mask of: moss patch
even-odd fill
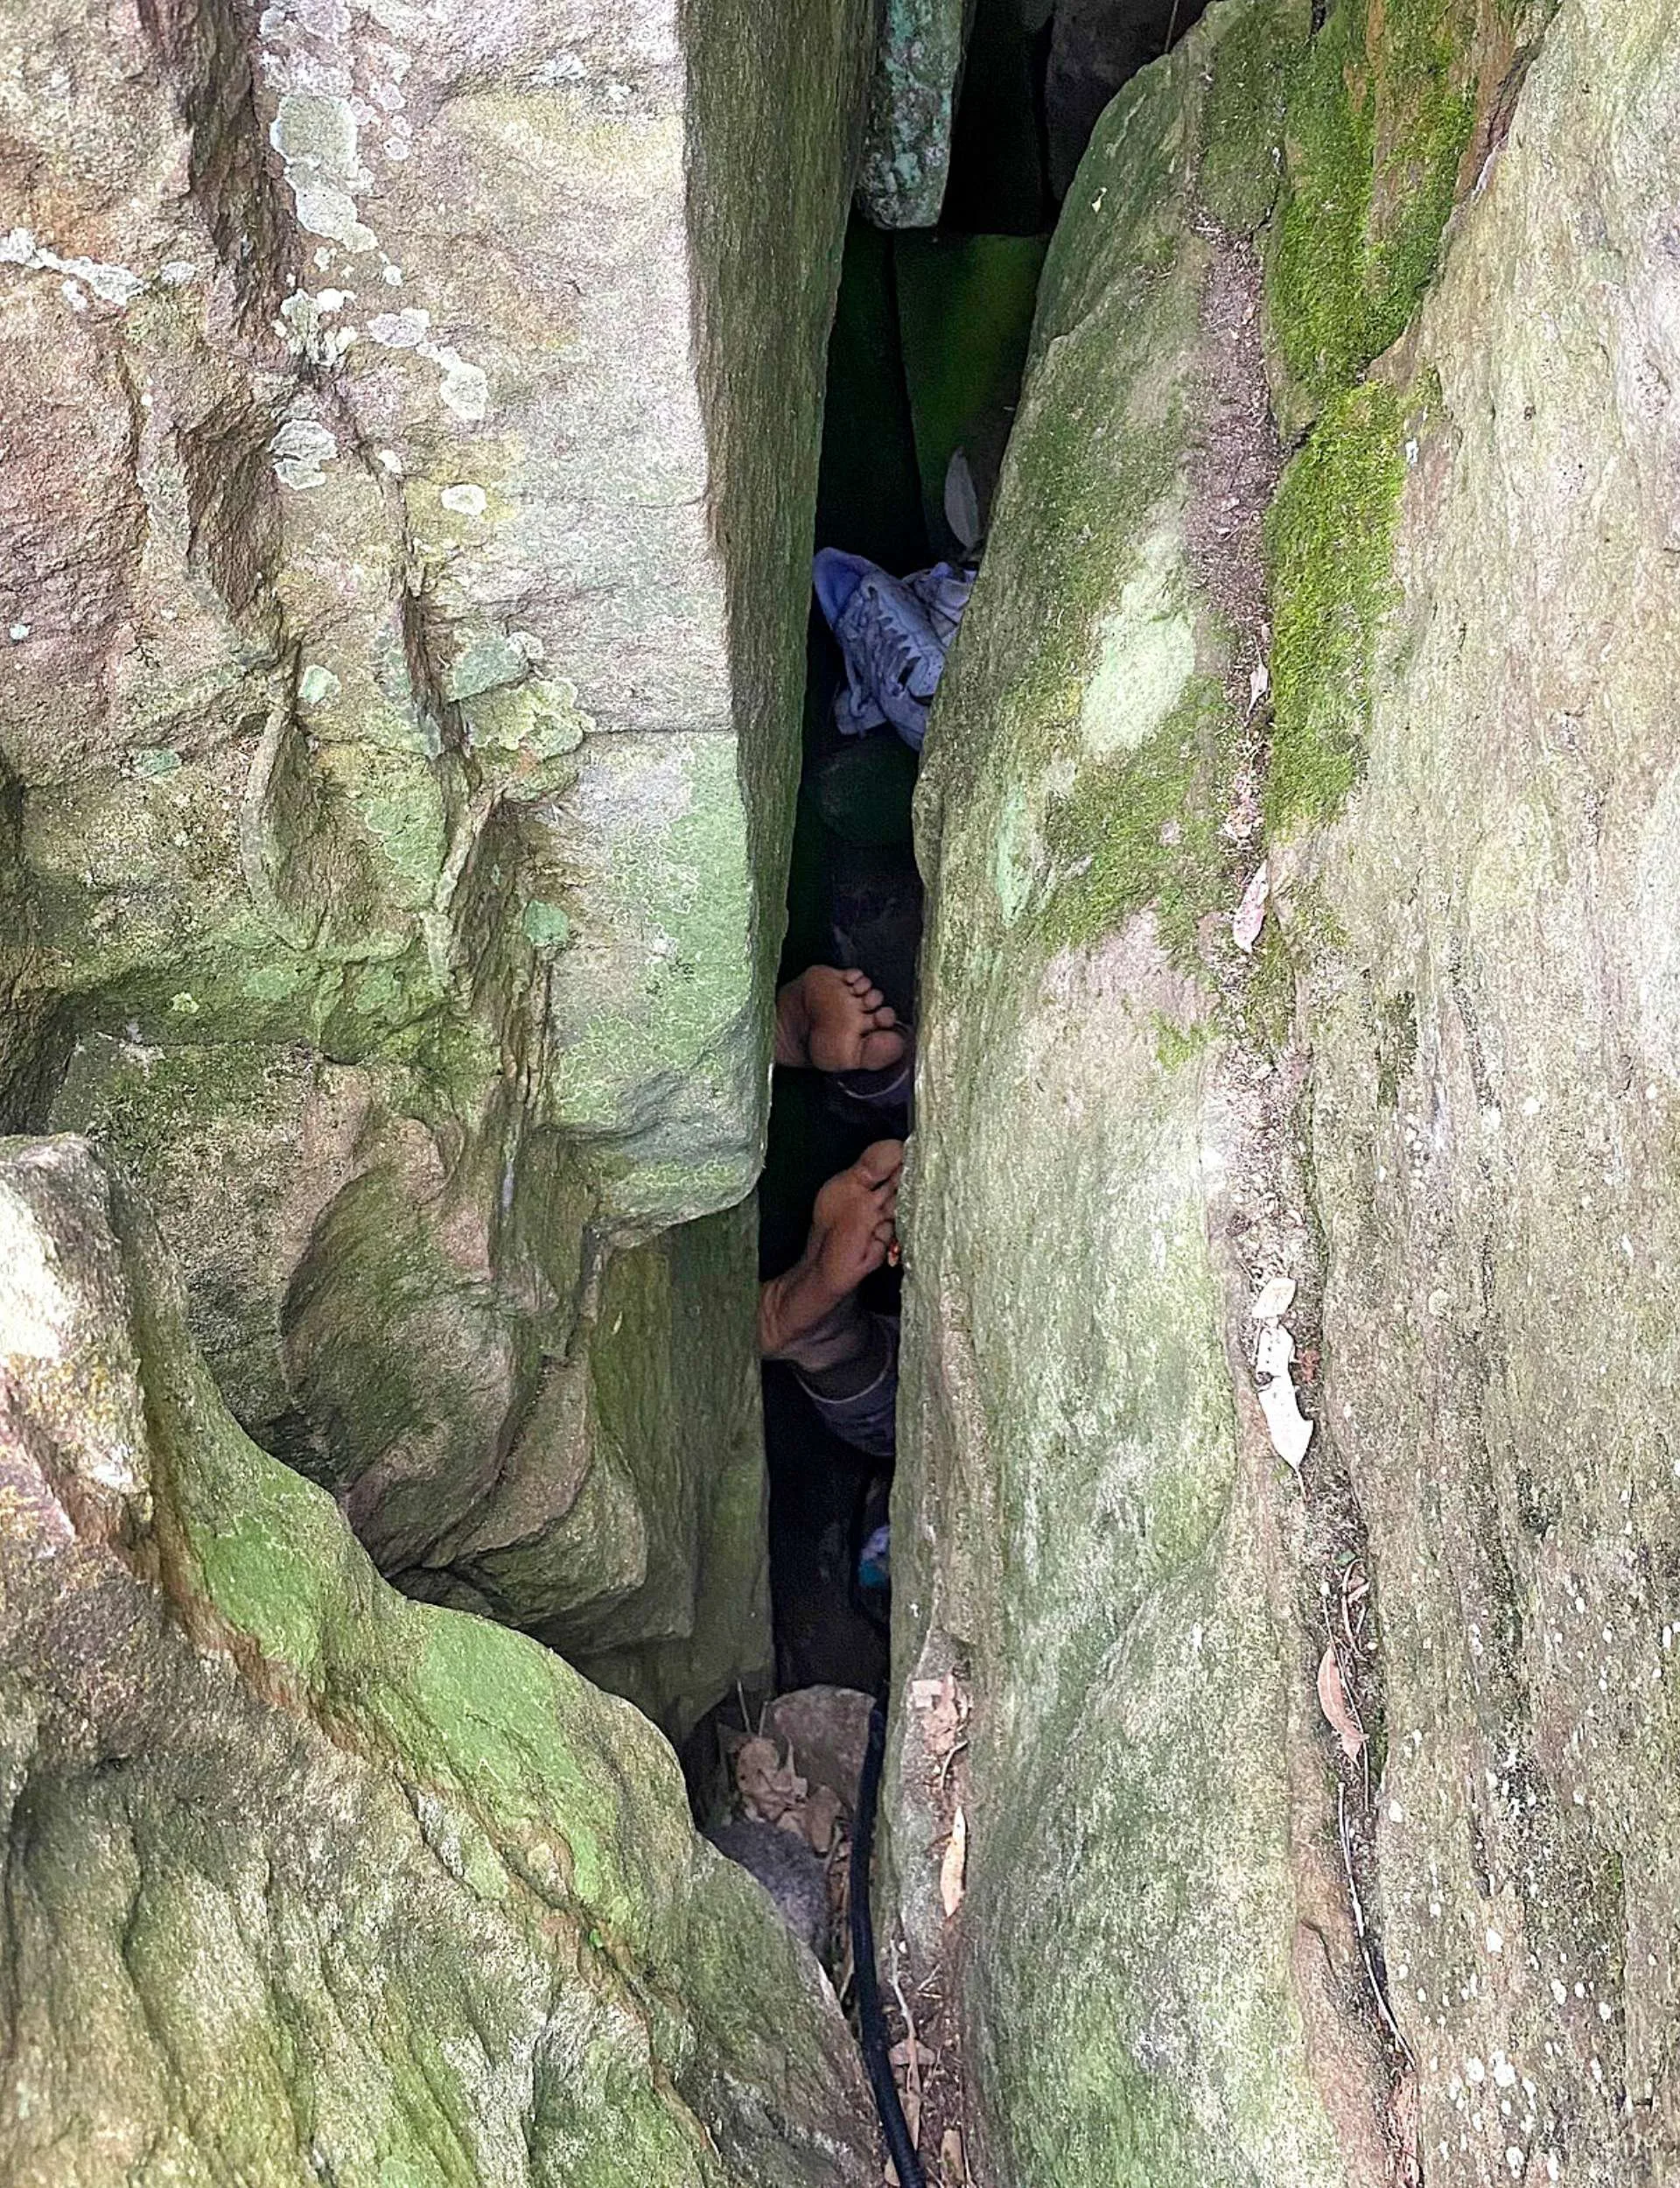
[[[1377,624],[1392,595],[1392,544],[1404,470],[1399,399],[1387,385],[1371,382],[1340,398],[1286,471],[1266,522],[1265,536],[1274,616],[1271,677],[1275,725],[1265,803],[1268,830],[1282,833],[1335,815],[1361,774],[1370,703],[1370,674]]]
[[[1267,253],[1268,303],[1273,335],[1295,389],[1285,407],[1308,416],[1344,389],[1402,333],[1432,273],[1477,109],[1470,49],[1474,11],[1466,0],[1341,0],[1295,71],[1285,129],[1285,183]]]
[[[1214,75],[1203,109],[1200,190],[1208,209],[1233,233],[1252,235],[1265,222],[1275,207],[1282,179],[1281,144],[1293,84],[1309,46],[1311,0],[1261,0],[1238,11],[1214,50]]]

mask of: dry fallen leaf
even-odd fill
[[[940,1869],[940,1890],[942,1907],[948,1918],[954,1915],[962,1898],[965,1881],[966,1841],[966,1821],[960,1804],[954,1811],[950,1835]]]
[[[1292,1384],[1285,1373],[1262,1384],[1257,1393],[1270,1441],[1277,1455],[1294,1469],[1299,1470],[1311,1441],[1313,1424],[1301,1414]]]
[[[1273,1277],[1267,1281],[1250,1306],[1250,1317],[1259,1322],[1276,1321],[1288,1310],[1293,1301],[1297,1287],[1295,1280],[1281,1274]]]
[[[1265,697],[1270,684],[1269,670],[1266,663],[1261,659],[1251,672],[1250,682],[1249,712],[1250,715],[1260,700]]]
[[[772,1824],[804,1802],[808,1791],[807,1781],[793,1769],[791,1758],[785,1764],[773,1742],[760,1736],[745,1742],[735,1757],[736,1787],[749,1811]]]
[[[1251,954],[1264,925],[1269,887],[1269,863],[1263,859],[1247,887],[1232,918],[1232,932],[1236,946],[1245,954]]]
[[[1289,1331],[1275,1322],[1263,1324],[1256,1355],[1256,1371],[1263,1379],[1270,1380],[1286,1372],[1295,1356],[1294,1341]]]
[[[1344,1755],[1351,1763],[1359,1760],[1366,1737],[1348,1698],[1334,1646],[1326,1648],[1317,1673],[1317,1691],[1323,1715],[1337,1735]]]
[[[942,1761],[956,1743],[960,1721],[960,1712],[954,1675],[948,1673],[941,1680],[914,1680],[910,1684],[910,1702],[921,1724],[923,1740],[931,1758]]]
[[[948,2188],[962,2188],[966,2178],[966,2167],[962,2138],[957,2128],[950,2126],[945,2129],[942,2138],[940,2154],[941,2169]]]
[[[906,2037],[892,2046],[888,2054],[890,2064],[896,2068],[907,2069],[911,2063],[912,2052],[912,2039]],[[935,2053],[917,2038],[914,2044],[915,2063],[918,2068],[931,2066],[935,2061]]]

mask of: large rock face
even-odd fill
[[[402,1597],[380,1581],[325,1494],[253,1447],[226,1413],[186,1334],[183,1300],[143,1226],[76,1139],[0,1142],[0,1830],[7,1884],[6,1981],[0,1994],[0,2149],[18,2188],[106,2188],[113,2180],[342,2184],[344,2188],[594,2188],[634,2180],[674,2188],[860,2188],[878,2174],[852,2042],[821,1975],[753,1883],[694,1835],[671,1752],[645,1721],[522,1636]]]
[[[934,713],[918,818],[932,893],[910,1210],[905,1455],[893,1539],[902,1674],[965,1673],[973,1694],[965,2008],[996,2178],[1005,2184],[1657,2182],[1680,2169],[1674,1879],[1680,1823],[1669,1645],[1680,1511],[1664,1412],[1674,1394],[1674,250],[1680,13],[1572,0],[1551,11],[1341,4],[1320,31],[1284,1],[1220,8],[1104,117],[1050,255],[1029,376],[980,582]],[[1293,1280],[1288,1368],[1313,1434],[1298,1474],[1277,1455],[1261,1406],[1252,1300],[1274,1276]],[[901,1730],[896,1841],[906,1918],[924,1951],[939,1926],[913,1709]],[[1271,894],[1252,955],[1232,925],[1264,855]]]
[[[1386,1752],[1377,1851],[1396,2014],[1421,2063],[1422,2142],[1431,2181],[1544,2180],[1654,2183],[1680,2175],[1679,1721],[1673,1687],[1680,1473],[1673,1441],[1680,1222],[1672,1168],[1680,1080],[1675,824],[1680,775],[1672,666],[1679,635],[1674,210],[1680,190],[1680,10],[1569,0],[1531,67],[1503,149],[1457,234],[1402,365],[1419,395],[1392,547],[1392,608],[1378,635],[1357,787],[1338,820],[1291,850],[1283,918],[1313,1060],[1312,1140],[1324,1238],[1325,1413],[1355,1481],[1381,1581]]]
[[[2,1122],[94,1133],[144,1184],[187,1268],[193,1328],[242,1423],[339,1493],[383,1564],[588,1649],[612,1602],[641,1603],[613,1645],[648,1647],[636,1676],[662,1687],[661,1652],[690,1637],[702,1566],[724,1573],[750,1615],[722,1644],[726,1671],[758,1659],[756,1510],[749,1520],[750,1270],[727,1224],[691,1249],[640,1241],[739,1200],[756,1173],[766,1097],[766,1000],[783,900],[822,358],[874,32],[866,0],[768,13],[741,4],[417,9],[287,0],[250,14],[55,1],[0,28],[0,355],[6,439],[0,585]],[[648,1379],[605,1357],[606,1296],[638,1318]],[[678,1402],[668,1364],[695,1347],[730,1363]],[[682,1475],[675,1518],[649,1506],[650,1477]]]

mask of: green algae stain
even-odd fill
[[[179,1438],[175,1462],[186,1540],[207,1602],[276,1669],[291,1674],[320,1709],[344,1725],[381,1733],[415,1780],[458,1789],[502,1832],[559,1813],[568,1817],[567,1852],[578,1895],[614,1929],[635,1929],[642,1918],[606,1841],[586,1823],[601,1790],[589,1784],[570,1735],[573,1674],[527,1636],[396,1595],[379,1577],[348,1533],[330,1495],[252,1446],[219,1411],[207,1388],[196,1394],[190,1460]]]
[[[1404,473],[1399,399],[1386,384],[1368,382],[1337,400],[1285,472],[1264,525],[1274,622],[1270,666],[1274,721],[1264,815],[1270,832],[1284,834],[1337,814],[1362,772],[1370,706],[1371,672],[1378,623],[1393,598],[1392,547]]]
[[[134,774],[142,780],[161,781],[179,773],[183,765],[180,754],[172,747],[146,747],[135,750],[130,758]]]
[[[1082,769],[1069,794],[1049,807],[1044,831],[1055,879],[1040,915],[1041,937],[1053,948],[1086,945],[1111,932],[1147,905],[1152,905],[1162,940],[1185,970],[1200,970],[1196,930],[1202,917],[1224,901],[1228,854],[1218,832],[1224,809],[1220,758],[1229,714],[1223,684],[1214,677],[1194,677],[1166,723],[1137,749]]]
[[[571,922],[565,910],[559,905],[541,900],[531,900],[525,907],[522,921],[523,934],[534,948],[556,950],[564,948],[571,938]]]

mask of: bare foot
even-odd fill
[[[895,1235],[895,1213],[903,1160],[903,1142],[890,1139],[872,1143],[854,1165],[829,1180],[816,1197],[809,1236],[802,1259],[791,1270],[761,1286],[759,1315],[760,1348],[764,1357],[776,1357],[810,1332],[857,1290],[866,1277],[885,1264]]]
[[[775,1060],[779,1065],[833,1072],[882,1069],[901,1060],[906,1045],[894,1013],[865,972],[816,965],[781,990],[777,997]]]

